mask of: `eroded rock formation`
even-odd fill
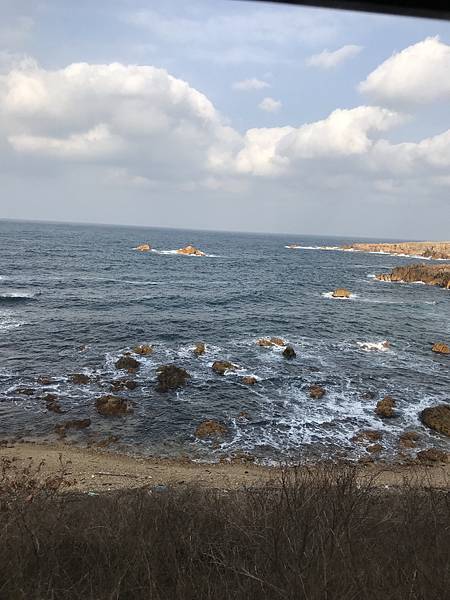
[[[414,265],[407,265],[394,268],[390,273],[376,275],[377,279],[382,281],[401,282],[410,282],[408,283],[420,282],[445,288],[450,290],[450,264],[436,265],[412,264]]]

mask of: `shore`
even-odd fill
[[[365,252],[380,252],[397,255],[402,255],[436,259],[450,259],[450,241],[444,241],[438,242],[427,241],[423,242],[411,242],[389,243],[356,243],[343,246],[343,249],[350,249]]]
[[[66,487],[67,491],[96,492],[163,485],[174,486],[188,484],[197,484],[204,487],[223,489],[232,489],[262,485],[279,480],[283,470],[278,467],[268,467],[246,462],[214,463],[199,463],[184,459],[136,458],[128,455],[96,451],[63,444],[11,443],[0,447],[0,459],[4,458],[10,461],[19,469],[28,465],[31,459],[35,467],[42,462],[40,476],[44,478],[60,474],[63,466],[66,480],[71,484]],[[377,486],[399,487],[407,481],[414,485],[425,483],[437,488],[450,489],[450,464],[417,464],[385,463],[381,461],[360,466],[359,478],[375,477]],[[304,466],[298,468],[312,470],[320,468],[320,464]]]

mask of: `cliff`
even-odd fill
[[[422,282],[430,285],[434,285],[450,289],[450,264],[438,265],[432,265],[414,264],[394,268],[391,273],[378,275],[375,277],[379,280],[397,282],[401,281],[408,282]]]
[[[450,241],[443,241],[441,242],[410,242],[388,243],[356,243],[349,245],[343,246],[343,249],[352,249],[357,251],[370,252],[383,252],[391,254],[399,254],[417,256],[423,256],[424,258],[443,259],[450,259]]]

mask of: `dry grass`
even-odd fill
[[[49,480],[41,476],[40,468],[27,467],[19,471],[9,462],[4,460],[0,480],[0,598],[7,600],[119,600],[285,599],[300,600],[441,600],[447,597],[450,584],[450,497],[448,492],[423,485],[419,487],[407,484],[396,490],[381,490],[371,481],[362,484],[352,467],[283,473],[278,485],[230,492],[187,486],[170,489],[145,489],[93,496],[59,492],[65,481],[64,464],[60,475]]]

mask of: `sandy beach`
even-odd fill
[[[139,458],[126,455],[81,448],[63,444],[13,443],[0,447],[0,458],[10,459],[19,468],[25,466],[32,460],[35,466],[42,462],[41,477],[52,476],[60,472],[63,464],[67,480],[71,484],[64,489],[71,491],[96,492],[148,486],[196,484],[206,487],[224,489],[231,489],[256,486],[278,481],[283,469],[262,466],[247,462],[233,462],[212,464],[193,462],[189,460],[178,460],[151,458]],[[392,464],[377,462],[360,465],[359,478],[375,478],[377,486],[400,486],[406,482],[413,485],[426,484],[439,488],[448,489],[450,480],[450,464]],[[297,467],[301,469],[320,469],[320,464]]]

